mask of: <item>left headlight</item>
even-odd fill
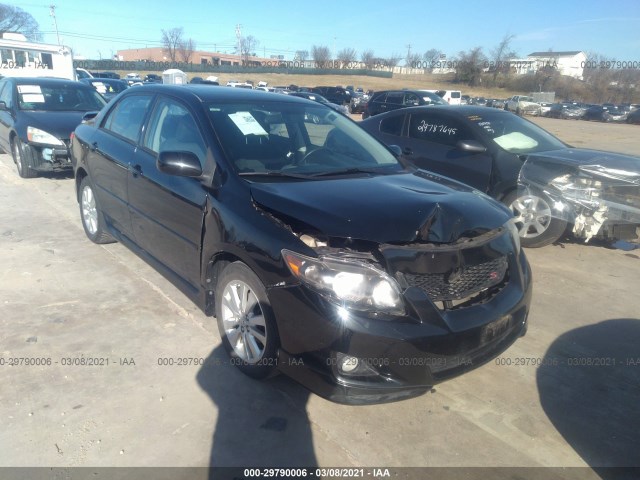
[[[512,239],[517,254],[521,253],[520,252],[521,246],[520,240],[519,231],[515,223],[515,219],[510,219],[504,224],[504,228],[508,230]]]
[[[312,258],[287,250],[282,250],[282,255],[291,273],[303,283],[313,289],[337,302],[342,306],[358,310],[383,312],[390,314],[404,314],[405,311],[400,289],[396,281],[384,272],[366,263],[327,256],[319,258]]]
[[[63,142],[53,135],[47,132],[34,127],[28,126],[27,129],[27,137],[29,142],[50,145],[59,145],[64,146]]]

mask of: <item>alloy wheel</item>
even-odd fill
[[[511,204],[510,207],[515,216],[514,220],[518,229],[521,238],[533,238],[542,234],[548,229],[552,219],[551,208],[544,199],[534,195],[525,195],[517,197]]]
[[[94,194],[92,190],[89,186],[86,186],[82,191],[81,201],[82,215],[82,220],[88,232],[92,235],[96,234],[98,230],[98,214]]]
[[[223,328],[226,336],[235,353],[243,360],[249,364],[257,364],[263,356],[267,343],[267,331],[264,313],[256,295],[248,284],[239,280],[235,280],[228,283],[223,290],[221,307]]]

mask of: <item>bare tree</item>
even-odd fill
[[[356,61],[357,57],[357,53],[355,49],[351,48],[344,48],[338,52],[337,57],[341,64],[341,68],[347,68],[351,64]]]
[[[486,57],[482,51],[482,47],[476,47],[464,52],[459,52],[456,69],[455,80],[473,86],[481,83],[481,76],[486,59]]]
[[[493,81],[495,82],[496,78],[499,73],[509,73],[510,67],[508,60],[509,59],[516,57],[516,53],[509,48],[512,41],[516,36],[513,34],[506,33],[500,42],[491,52],[491,56],[493,65],[490,65],[490,69],[493,69]]]
[[[22,33],[28,40],[37,41],[41,39],[41,35],[38,24],[34,17],[19,7],[10,5],[0,4],[0,33],[13,32]]]
[[[406,56],[405,61],[405,66],[409,68],[422,68],[423,63],[421,59],[421,55],[417,53],[413,53]]]
[[[391,56],[387,57],[384,61],[387,66],[391,68],[395,68],[398,64],[400,61],[402,57],[401,55],[397,53],[393,53]]]
[[[260,42],[253,36],[249,35],[249,36],[240,38],[239,43],[240,48],[240,52],[238,52],[241,56],[243,65],[249,65],[249,57],[256,56],[256,49]]]
[[[594,52],[588,52],[587,57],[583,71],[583,77],[585,81],[590,87],[592,94],[601,102],[605,102],[610,101],[609,94],[610,85],[615,81],[613,77],[613,69],[605,68],[615,60]]]
[[[295,52],[294,59],[296,61],[305,62],[309,57],[309,52],[306,50],[299,50]]]
[[[196,47],[196,45],[192,38],[185,41],[181,41],[178,47],[178,51],[181,61],[187,63],[191,62],[192,57]]]
[[[162,30],[162,39],[163,51],[169,58],[171,62],[176,62],[177,54],[179,47],[182,42],[183,28],[179,27],[168,30]]]
[[[373,69],[373,68],[375,64],[375,56],[373,50],[366,50],[361,53],[361,54],[360,58],[362,63],[364,64],[367,69]]]
[[[443,53],[442,51],[438,49],[433,48],[428,50],[423,54],[422,59],[432,64],[438,61],[442,58]]]
[[[324,46],[319,46],[313,45],[311,51],[311,56],[315,63],[317,68],[325,68],[331,59],[331,53],[328,47]]]

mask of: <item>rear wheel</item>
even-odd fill
[[[107,233],[104,218],[102,213],[92,184],[88,177],[84,177],[81,182],[78,193],[78,198],[82,223],[86,236],[93,242],[99,244],[111,243],[115,241],[111,235]]]
[[[263,284],[251,269],[241,262],[235,262],[226,266],[222,272],[216,286],[216,317],[223,344],[235,365],[247,375],[258,379],[265,378],[275,371],[277,364],[277,353],[279,345],[279,338],[272,310]]]
[[[526,191],[513,191],[505,197],[504,202],[514,213],[514,220],[518,229],[522,246],[530,248],[542,247],[557,241],[565,231],[568,221],[553,215],[551,206],[552,202],[546,194],[533,189]]]
[[[18,137],[14,137],[11,143],[12,155],[18,171],[18,174],[23,178],[33,178],[37,177],[37,171],[33,170],[29,164],[28,160],[24,154],[23,148],[32,148],[28,146],[23,147],[22,143]]]

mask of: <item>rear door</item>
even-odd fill
[[[146,133],[136,160],[131,169],[128,189],[130,210],[135,240],[137,244],[153,257],[195,287],[199,286],[201,242],[204,215],[206,207],[207,195],[199,179],[165,174],[157,168],[156,161],[159,151],[188,151],[197,155],[203,167],[207,158],[207,147],[194,116],[187,106],[176,99],[160,96],[150,116]]]
[[[464,151],[457,147],[457,142],[461,140],[472,140],[481,141],[463,121],[455,117],[426,109],[422,112],[409,114],[408,135],[403,146],[403,155],[407,159],[421,168],[442,174],[460,181],[486,193],[489,189],[492,170],[493,160],[489,152],[475,153]]]
[[[126,236],[132,239],[127,189],[129,170],[136,161],[137,153],[137,144],[142,132],[145,118],[154,95],[142,94],[128,96],[120,100],[116,105],[107,115],[91,140],[87,157],[87,161],[91,179],[94,185],[97,198],[102,207],[106,222]]]

